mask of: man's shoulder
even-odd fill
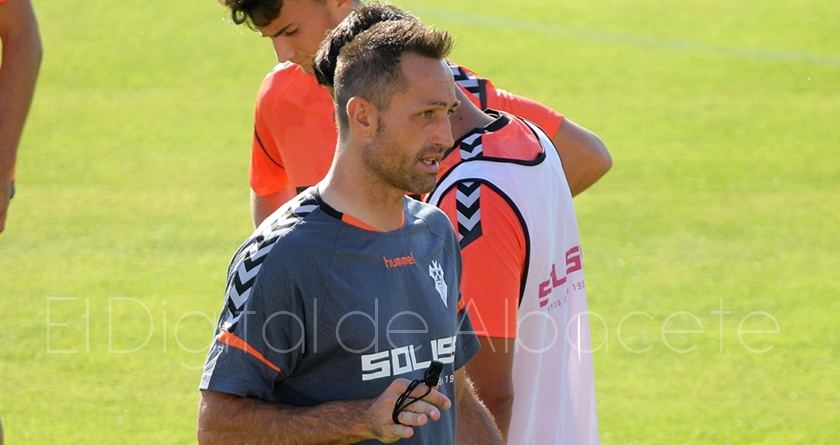
[[[301,222],[311,217],[315,214],[320,213],[321,203],[319,196],[314,188],[310,187],[299,194],[284,204],[271,215],[256,229],[254,233],[262,233],[268,235],[284,234],[294,229]]]
[[[447,238],[454,233],[451,223],[447,215],[440,209],[433,205],[415,200],[411,198],[407,198],[408,202],[407,207],[407,213],[416,221],[421,221],[425,223],[432,233],[442,238]]]
[[[289,62],[283,62],[275,65],[269,73],[265,76],[264,81],[292,80],[302,76],[306,76],[306,74],[299,65]]]
[[[406,197],[406,207],[408,214],[420,219],[432,218],[438,217],[441,212],[436,206],[408,197]]]
[[[537,131],[542,131],[532,127],[521,118],[512,115],[506,112],[489,109],[484,111],[496,120],[482,128],[474,130],[459,139],[452,150],[445,155],[442,165],[446,174],[466,161],[478,161],[489,159],[494,161],[531,162],[537,160],[543,150]],[[478,163],[484,168],[489,168],[496,163]]]
[[[268,73],[263,80],[260,88],[259,95],[262,99],[281,96],[287,91],[296,94],[308,89],[314,90],[320,88],[314,76],[307,75],[299,65],[288,62],[284,62],[275,66],[273,70]]]
[[[283,205],[268,217],[253,231],[251,235],[242,245],[241,249],[253,248],[261,249],[265,246],[275,244],[279,241],[286,243],[292,242],[301,235],[296,234],[296,227],[304,220],[308,218],[320,208],[318,199],[307,190]]]
[[[494,111],[495,115],[499,116],[499,121],[505,121],[504,125],[486,135],[488,141],[485,156],[496,157],[522,161],[533,161],[544,151],[538,132],[542,133],[548,141],[551,137],[534,124],[530,125],[523,119],[501,111]]]
[[[254,267],[269,263],[273,274],[281,270],[293,271],[322,254],[325,247],[323,239],[329,238],[328,234],[333,228],[329,226],[329,218],[323,218],[318,201],[304,192],[282,206],[259,225],[240,246],[231,260],[228,270],[229,276],[242,275],[256,276],[261,268]],[[319,222],[313,224],[303,224],[314,219]]]

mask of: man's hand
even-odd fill
[[[271,403],[209,390],[202,390],[197,422],[197,433],[200,444],[205,445],[246,443],[250,445],[263,444],[349,444],[371,439],[376,439],[388,443],[413,436],[415,428],[440,419],[442,410],[449,409],[453,402],[434,388],[422,399],[413,403],[400,413],[398,419],[403,425],[393,423],[392,414],[397,400],[411,383],[404,379],[396,379],[375,399],[335,401],[309,407],[297,407]],[[429,388],[422,384],[413,390],[410,396],[419,397]]]
[[[371,425],[371,431],[378,440],[388,443],[413,436],[413,427],[425,426],[430,420],[435,421],[440,419],[441,414],[440,410],[446,410],[452,406],[452,402],[444,395],[434,388],[422,399],[411,404],[398,415],[398,419],[402,425],[395,424],[392,419],[392,414],[397,400],[408,387],[411,382],[405,379],[397,379],[376,399],[369,409],[366,417],[372,420]],[[410,397],[418,397],[426,393],[427,386],[420,384],[411,392]]]

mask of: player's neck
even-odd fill
[[[450,120],[452,135],[456,141],[475,129],[485,127],[495,120],[473,104],[459,88],[458,91],[458,99],[462,102],[451,117]]]
[[[319,192],[323,200],[331,207],[340,212],[348,215],[379,231],[387,232],[399,229],[404,221],[404,207],[405,192],[378,184],[371,184],[370,175],[358,174],[347,165],[339,168],[332,168],[319,185]]]

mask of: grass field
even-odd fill
[[[725,1],[597,0],[589,2],[404,0],[395,2],[456,35],[458,43],[453,59],[494,80],[495,85],[540,100],[600,135],[612,151],[615,168],[576,202],[583,240],[593,339],[600,429],[603,444],[840,444],[840,329],[836,328],[840,306],[840,124],[840,3],[832,0],[776,1]],[[269,42],[224,21],[225,11],[211,0],[90,2],[35,2],[46,50],[42,72],[19,158],[17,192],[0,246],[0,411],[7,444],[194,444],[195,407],[201,366],[221,304],[227,264],[235,248],[250,233],[247,176],[254,99],[259,82],[275,61]]]

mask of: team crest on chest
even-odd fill
[[[435,287],[439,294],[444,304],[444,305],[448,307],[447,298],[447,293],[448,287],[444,279],[444,274],[443,270],[438,262],[433,261],[429,267],[429,273],[432,278],[435,282]]]

